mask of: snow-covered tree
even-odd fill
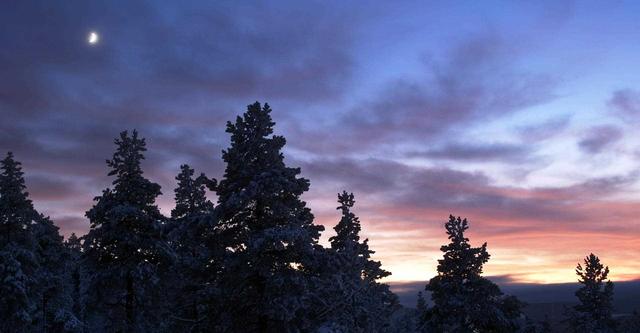
[[[36,245],[33,227],[35,220],[39,217],[33,206],[32,202],[26,189],[21,163],[15,160],[13,155],[10,151],[0,163],[0,246],[4,247],[11,243],[19,245],[24,248],[35,249]]]
[[[418,311],[415,309],[398,306],[391,316],[389,320],[388,326],[381,332],[388,333],[416,333],[420,332],[418,325]]]
[[[90,232],[84,236],[83,251],[83,262],[88,273],[84,294],[86,301],[87,321],[91,329],[106,331],[137,332],[157,331],[162,319],[159,282],[160,276],[172,262],[173,256],[163,236],[161,225],[164,219],[155,203],[156,197],[161,194],[159,185],[150,181],[144,177],[141,165],[146,149],[144,139],[138,137],[136,130],[130,136],[125,130],[115,142],[117,149],[112,158],[106,162],[110,170],[108,176],[115,176],[112,189],[108,188],[103,191],[102,195],[95,198],[96,203],[86,214],[90,221]]]
[[[64,243],[66,251],[67,257],[65,268],[66,274],[66,283],[67,293],[71,301],[71,309],[80,323],[82,322],[84,317],[84,311],[82,295],[82,282],[84,275],[81,259],[82,257],[82,240],[73,232]]]
[[[532,321],[530,318],[526,318],[524,322],[521,326],[517,331],[517,333],[552,333],[550,322],[546,319],[542,321],[536,322]]]
[[[615,323],[612,317],[612,307],[614,288],[613,282],[608,280],[609,268],[603,265],[597,256],[592,253],[584,259],[584,266],[578,264],[576,270],[579,280],[578,280],[582,287],[577,290],[575,294],[578,298],[579,302],[570,313],[570,321],[572,329],[576,332],[606,333],[615,331]]]
[[[438,275],[431,279],[425,289],[431,292],[431,297],[434,304],[426,313],[426,326],[437,332],[512,332],[516,330],[521,316],[521,303],[513,296],[505,297],[496,284],[481,276],[484,264],[489,260],[490,256],[486,249],[486,242],[480,247],[471,247],[469,240],[464,234],[468,227],[467,219],[451,216],[445,226],[450,243],[440,248],[444,254],[443,259],[439,260],[437,269]]]
[[[187,165],[182,165],[180,174],[175,178],[178,182],[177,187],[174,191],[176,206],[171,212],[172,220],[170,224],[169,239],[171,244],[177,255],[177,259],[169,276],[170,286],[173,294],[172,301],[172,326],[173,330],[190,331],[206,331],[217,318],[216,314],[219,310],[215,305],[218,292],[216,286],[222,259],[222,250],[217,246],[216,235],[216,222],[213,203],[206,198],[206,189],[215,189],[216,181],[209,179],[203,174],[194,178],[194,170]]]
[[[171,213],[171,218],[178,219],[194,216],[207,215],[213,211],[214,207],[213,203],[207,199],[206,194],[207,189],[214,190],[217,182],[213,179],[208,178],[202,172],[199,176],[194,178],[194,170],[188,165],[185,164],[180,167],[181,171],[176,178],[178,187],[174,190],[176,206]]]
[[[395,296],[389,289],[387,285],[379,282],[378,280],[392,274],[382,269],[380,262],[370,259],[374,251],[370,250],[368,244],[368,239],[360,240],[361,225],[359,219],[351,210],[355,203],[353,193],[344,192],[338,195],[338,201],[340,206],[336,208],[342,212],[341,220],[334,228],[336,235],[330,238],[331,248],[330,254],[334,256],[335,263],[327,268],[335,274],[329,281],[337,291],[331,305],[334,309],[332,321],[349,332],[382,332],[388,328],[391,316],[398,304]],[[327,286],[328,291],[333,287]]]
[[[81,324],[73,310],[73,301],[68,282],[68,272],[66,266],[70,257],[64,245],[62,236],[58,233],[58,229],[49,218],[40,215],[35,226],[36,237],[38,246],[36,251],[39,263],[39,268],[35,276],[37,284],[40,290],[40,298],[38,306],[37,318],[38,326],[42,327],[44,331],[69,332],[79,332]]]
[[[33,314],[35,310],[35,303],[30,292],[33,285],[33,281],[23,270],[23,265],[25,262],[29,266],[35,261],[32,255],[14,244],[9,244],[0,251],[0,286],[0,321],[0,331],[5,332],[20,332],[31,327]]]
[[[428,308],[427,303],[422,292],[419,292],[416,304],[416,308],[419,312],[423,313],[427,311]]]
[[[426,332],[428,327],[427,322],[428,307],[427,302],[422,292],[418,292],[418,295],[416,305],[417,314],[416,317],[416,330],[419,332]]]
[[[66,258],[63,248],[62,239],[57,228],[50,219],[40,214],[35,210],[27,192],[21,165],[13,158],[13,154],[9,153],[0,163],[0,241],[0,281],[6,281],[0,302],[0,319],[3,332],[39,330],[46,331],[62,325],[68,328],[77,322],[69,307],[68,296],[64,287],[64,266]],[[63,312],[66,316],[58,316]],[[64,332],[70,330],[58,330]]]
[[[13,157],[11,152],[0,163],[0,282],[0,296],[0,332],[19,332],[33,328],[39,296],[35,276],[39,268],[36,252],[37,244],[34,232],[34,220],[38,217],[28,196],[21,166]]]
[[[286,332],[309,331],[316,323],[313,314],[311,282],[315,275],[311,269],[321,248],[317,240],[324,227],[313,224],[313,214],[300,197],[309,187],[309,180],[298,177],[300,169],[286,166],[281,151],[286,142],[285,137],[274,135],[270,107],[257,102],[248,106],[247,111],[233,123],[227,122],[227,132],[231,134],[231,146],[222,153],[226,165],[224,176],[217,186],[219,227],[224,247],[229,250],[225,264],[221,287],[224,293],[225,310],[221,321],[231,332]]]
[[[622,319],[620,324],[618,328],[618,332],[623,333],[629,333],[640,332],[640,313],[638,310],[634,310],[632,314]]]

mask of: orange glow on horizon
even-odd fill
[[[628,232],[633,224],[605,230],[576,229],[565,225],[545,224],[534,219],[517,221],[501,218],[493,219],[478,213],[476,219],[469,218],[471,225],[468,233],[472,246],[479,246],[486,241],[491,258],[484,268],[484,276],[505,276],[510,283],[554,284],[577,282],[575,267],[592,251],[610,268],[609,278],[613,281],[626,281],[640,279],[640,263],[635,259],[640,251],[637,232]],[[384,216],[373,215],[369,211],[360,215],[363,226],[362,237],[368,237],[371,249],[375,251],[374,258],[381,261],[384,268],[393,273],[384,280],[393,283],[427,281],[436,274],[437,261],[443,257],[439,247],[447,242],[442,226],[444,222],[441,211],[422,210],[418,211],[390,211],[381,208],[376,212],[385,211]],[[626,219],[638,209],[632,203],[617,203],[607,206],[603,203],[592,203],[579,208],[593,212],[593,219],[603,218],[613,209],[617,218]],[[331,215],[316,216],[319,223],[326,226],[322,238],[322,243],[326,245],[337,220],[337,213]],[[438,222],[428,223],[417,221],[408,223],[407,215]],[[519,232],[487,232],[511,227],[518,228]],[[386,217],[394,214],[402,218],[395,221]]]

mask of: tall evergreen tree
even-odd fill
[[[180,167],[181,171],[176,177],[178,187],[174,190],[176,206],[171,213],[171,217],[175,219],[179,219],[192,216],[207,215],[213,211],[214,206],[212,202],[206,198],[206,193],[207,189],[215,190],[217,182],[213,179],[207,178],[205,174],[201,173],[198,177],[193,177],[195,171],[188,165],[185,164]]]
[[[426,317],[428,326],[438,332],[513,332],[518,328],[517,320],[521,314],[521,306],[515,297],[504,297],[498,286],[481,276],[484,264],[489,260],[490,256],[486,249],[486,242],[480,247],[471,247],[469,240],[464,234],[468,227],[467,220],[451,216],[445,226],[450,243],[441,247],[444,257],[438,261],[438,275],[431,279],[425,289],[430,292],[434,306],[428,309]]]
[[[4,247],[12,243],[17,244],[24,248],[34,249],[36,247],[34,233],[34,226],[38,215],[33,206],[32,202],[28,197],[29,195],[26,189],[21,163],[15,160],[13,155],[10,151],[5,158],[0,162],[0,168],[2,172],[0,174],[0,246]]]
[[[13,244],[0,251],[0,280],[3,282],[0,285],[0,293],[2,296],[0,299],[0,331],[5,332],[19,332],[32,326],[32,317],[35,310],[35,305],[31,297],[30,289],[32,285],[32,279],[22,270],[24,262],[33,258],[26,258],[22,249],[16,248]]]
[[[144,139],[138,137],[136,130],[130,136],[125,130],[115,142],[117,149],[112,158],[106,162],[110,170],[108,176],[115,176],[112,189],[108,188],[103,191],[102,195],[95,198],[96,203],[86,214],[90,221],[91,227],[89,233],[84,237],[83,250],[83,259],[89,274],[85,291],[87,318],[92,329],[127,332],[157,331],[163,315],[160,305],[158,285],[160,273],[164,272],[172,260],[173,256],[164,239],[161,227],[164,219],[155,203],[156,197],[161,194],[159,185],[150,181],[144,177],[141,165],[146,149]]]
[[[396,296],[389,290],[388,285],[378,282],[379,279],[389,276],[391,273],[381,268],[380,262],[372,260],[370,255],[375,252],[369,249],[368,240],[360,241],[361,225],[359,219],[351,210],[355,203],[353,193],[344,192],[338,195],[338,201],[340,206],[336,208],[342,212],[341,220],[334,228],[336,235],[330,238],[331,249],[336,257],[336,266],[328,269],[335,269],[337,274],[340,288],[334,303],[343,305],[335,308],[336,320],[339,327],[348,332],[382,332],[389,325],[391,316],[397,304]]]
[[[9,153],[0,163],[0,229],[0,281],[7,281],[2,287],[3,296],[0,302],[2,330],[7,332],[32,330],[48,331],[59,326],[63,327],[58,331],[74,331],[78,323],[70,309],[63,278],[65,257],[62,245],[62,238],[58,232],[58,228],[46,217],[40,214],[35,210],[27,192],[21,165],[13,158],[13,154]]]
[[[218,293],[216,286],[222,259],[221,250],[217,245],[215,228],[216,222],[213,203],[206,198],[206,189],[215,189],[216,181],[208,178],[203,174],[194,178],[194,170],[187,165],[182,165],[180,174],[175,178],[178,182],[177,187],[174,191],[176,205],[171,213],[172,219],[169,237],[171,244],[176,252],[177,258],[169,280],[174,293],[172,300],[174,310],[172,317],[174,330],[197,332],[205,332],[217,318],[216,314],[220,310],[215,306]]]
[[[640,332],[640,313],[638,310],[634,310],[632,314],[622,319],[622,321],[619,327],[618,328],[618,332],[623,333],[629,333]]]
[[[35,276],[39,268],[36,252],[36,240],[34,234],[34,221],[37,217],[27,193],[20,163],[14,160],[13,155],[10,151],[0,163],[0,279],[0,289],[2,297],[0,297],[0,331],[7,332],[19,332],[25,329],[33,328],[39,296],[36,291],[37,283]]]
[[[219,223],[224,246],[230,250],[225,265],[222,288],[226,293],[224,299],[226,306],[225,317],[222,322],[227,323],[230,331],[265,332],[290,332],[310,330],[315,324],[311,317],[312,292],[310,287],[314,274],[311,269],[321,248],[317,240],[324,227],[313,224],[313,214],[300,197],[309,187],[309,180],[298,177],[300,169],[286,167],[281,150],[286,142],[285,137],[273,135],[273,125],[270,107],[257,102],[249,106],[242,117],[237,117],[235,123],[227,122],[227,132],[231,134],[231,146],[222,153],[226,165],[224,176],[217,187]]]
[[[425,313],[428,309],[427,303],[422,292],[419,292],[418,295],[416,305],[416,309],[421,313]]]
[[[36,283],[40,290],[40,296],[38,307],[37,321],[43,332],[53,331],[58,332],[78,332],[81,328],[81,324],[73,310],[73,301],[70,288],[68,284],[68,272],[65,267],[70,259],[69,254],[64,246],[63,237],[59,234],[58,229],[49,218],[40,215],[35,229],[37,241],[37,255],[39,263],[39,268],[36,275]]]
[[[608,280],[609,268],[603,265],[598,257],[592,253],[584,259],[584,267],[580,264],[577,265],[576,272],[579,278],[579,283],[583,285],[575,293],[580,303],[575,306],[570,314],[570,321],[574,332],[583,332],[606,333],[615,331],[615,323],[612,317],[612,307],[614,286],[612,281]]]
[[[418,295],[416,305],[416,324],[418,332],[425,332],[427,329],[427,321],[428,307],[427,302],[422,292],[419,292]]]
[[[82,256],[82,240],[73,232],[64,243],[66,253],[68,258],[65,265],[67,294],[69,295],[71,302],[71,310],[81,324],[84,320],[84,311],[82,289],[82,285],[83,279],[86,274],[84,274],[81,260]]]

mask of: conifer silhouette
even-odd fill
[[[480,247],[472,247],[469,243],[469,239],[465,237],[465,231],[469,228],[467,220],[459,217],[450,216],[445,228],[450,243],[441,247],[443,253],[443,259],[438,260],[437,275],[429,281],[425,289],[430,292],[434,305],[427,310],[425,326],[438,332],[511,332],[518,328],[517,320],[521,313],[521,303],[513,297],[505,297],[496,284],[481,276],[483,266],[490,258],[486,242]]]

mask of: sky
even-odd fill
[[[286,136],[285,163],[300,168],[312,187],[304,197],[319,223],[327,226],[321,240],[326,243],[339,219],[336,193],[346,190],[356,194],[356,210],[375,255],[392,274],[389,282],[425,281],[434,275],[441,246],[447,242],[443,226],[450,213],[470,220],[469,238],[475,246],[487,242],[491,256],[484,273],[512,283],[555,283],[576,281],[574,266],[592,251],[609,267],[614,281],[640,279],[640,132],[639,2],[486,1],[434,2],[416,1],[311,1],[238,2],[234,1],[69,1],[1,1],[0,13],[0,154],[11,150],[23,165],[30,194],[38,210],[52,218],[64,235],[86,233],[89,225],[83,214],[92,206],[92,199],[111,183],[105,162],[114,152],[113,140],[120,131],[136,129],[148,140],[144,173],[164,188],[157,204],[169,215],[179,166],[185,162],[212,177],[221,178],[224,168],[220,152],[230,144],[225,125],[255,101],[270,103],[277,133]],[[100,35],[97,44],[87,42],[91,31]]]

